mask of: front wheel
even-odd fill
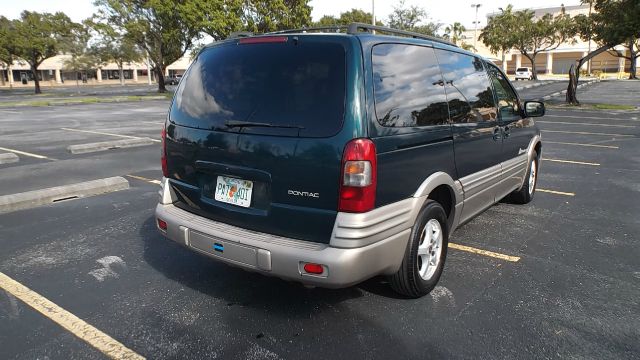
[[[538,160],[537,154],[534,150],[533,154],[532,159],[529,163],[524,183],[521,189],[510,194],[510,199],[514,202],[520,204],[526,204],[532,201],[534,196],[537,183],[538,171]]]
[[[421,210],[412,231],[402,264],[398,272],[390,277],[391,287],[397,292],[410,298],[418,298],[427,294],[435,287],[442,273],[447,253],[448,239],[447,217],[443,207],[437,202],[428,199],[425,207]]]

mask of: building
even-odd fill
[[[593,50],[597,49],[598,45],[594,41],[586,42],[576,37],[576,43],[563,43],[556,49],[541,53],[536,58],[536,69],[539,74],[568,74],[570,66]],[[503,54],[493,54],[479,39],[475,39],[474,35],[476,33],[473,29],[465,31],[464,35],[466,43],[471,44],[476,43],[476,49],[479,54],[492,59],[508,73],[512,75],[517,67],[531,67],[531,62],[517,50],[512,50],[504,54],[504,61]],[[612,73],[628,72],[630,68],[630,61],[605,52],[592,59],[590,64],[585,64],[583,68],[586,72],[590,66],[591,72]],[[581,14],[589,15],[589,4],[584,5],[568,6],[564,7],[565,12],[572,17]],[[536,17],[540,17],[547,13],[557,17],[562,11],[562,7],[532,9]],[[487,16],[487,20],[498,14],[490,12]],[[615,50],[625,51],[624,46],[618,46]],[[478,38],[482,30],[479,28],[477,32]]]
[[[64,64],[66,60],[70,58],[70,55],[62,54],[47,59],[39,66],[38,75],[41,82],[41,86],[48,86],[63,85],[69,83],[75,84],[77,79],[80,81],[92,84],[120,84],[120,73],[117,64],[113,63],[106,64],[98,69],[94,69],[84,74],[66,69]],[[33,86],[33,75],[27,62],[20,60],[16,60],[10,66],[0,69],[0,76],[3,77],[5,86]],[[145,62],[130,62],[123,65],[123,75],[125,83],[149,83],[149,68]],[[165,73],[166,76],[185,73],[191,61],[189,54],[168,66]],[[153,74],[151,80],[154,81]],[[0,85],[4,84],[0,81]]]

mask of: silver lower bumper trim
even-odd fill
[[[335,288],[351,286],[376,275],[394,273],[398,270],[405,252],[411,229],[407,228],[379,241],[361,247],[351,248],[337,248],[329,245],[298,240],[248,230],[215,221],[190,213],[171,204],[158,204],[156,208],[156,217],[167,223],[167,231],[160,231],[170,239],[200,253],[229,264],[265,274],[317,286]],[[301,264],[309,262],[325,265],[326,273],[321,276],[307,274],[302,271]]]

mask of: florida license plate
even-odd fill
[[[215,194],[214,198],[218,201],[244,207],[250,207],[253,186],[253,182],[251,181],[222,176],[218,176],[217,179]]]

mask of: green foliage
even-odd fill
[[[11,49],[13,55],[20,58],[29,63],[34,77],[36,94],[41,93],[39,82],[38,67],[45,59],[55,56],[62,51],[71,49],[82,33],[82,26],[71,21],[64,13],[58,12],[54,14],[24,11],[19,19],[12,21],[12,25],[10,31],[10,38],[13,43]]]
[[[0,65],[6,66],[12,63],[13,59],[13,56],[11,36],[12,24],[10,20],[3,16],[0,16]]]
[[[427,22],[428,18],[426,11],[422,8],[414,5],[407,7],[404,0],[400,0],[398,5],[394,7],[392,12],[389,16],[387,25],[392,28],[403,30],[416,32],[428,35],[434,36],[441,26],[442,24],[439,23]]]
[[[372,14],[359,9],[354,8],[346,12],[341,13],[339,18],[329,15],[324,16],[317,22],[312,26],[347,25],[356,22],[368,24],[371,24],[372,20]],[[376,21],[376,25],[383,26],[385,25],[380,21]]]
[[[550,14],[546,14],[536,19],[532,10],[513,11],[513,7],[509,5],[502,13],[490,18],[486,27],[482,30],[480,38],[487,47],[495,54],[513,49],[517,50],[531,61],[534,78],[537,78],[535,59],[539,53],[556,49],[563,43],[575,43],[575,37],[577,30],[575,23],[565,12],[555,17]]]
[[[243,19],[245,0],[201,0],[199,1],[185,1],[181,6],[182,15],[187,23],[193,24],[203,32],[212,37],[215,41],[222,40],[228,37],[230,33],[243,30],[245,26]]]
[[[458,22],[454,22],[454,23],[445,27],[444,31],[443,38],[452,42],[457,45],[466,50],[473,50],[474,48],[472,45],[468,44],[464,41],[465,37],[464,38],[463,33],[467,30],[462,24]]]
[[[256,33],[261,33],[296,28],[308,27],[311,23],[311,8],[308,4],[310,0],[246,0],[244,4],[243,15],[243,20],[246,30]]]
[[[607,46],[611,48],[620,44],[624,45],[625,51],[610,50],[609,53],[616,56],[628,59],[631,63],[630,79],[637,78],[635,64],[635,59],[640,57],[640,1],[636,0],[583,0],[583,3],[588,3],[593,6],[593,13],[590,15],[579,15],[575,18],[579,34],[584,41],[593,40],[600,46]]]
[[[194,39],[199,37],[202,23],[193,20],[196,18],[191,12],[197,8],[193,5],[200,0],[96,0],[96,4],[99,10],[98,17],[103,23],[110,24],[118,33],[125,34],[134,43],[147,53],[158,78],[158,92],[166,92],[164,81],[164,72],[167,66],[181,58],[187,50],[192,47]]]
[[[96,67],[100,68],[109,63],[115,63],[120,71],[120,83],[124,86],[124,76],[123,69],[125,63],[141,61],[144,57],[142,52],[134,42],[132,38],[118,31],[118,29],[107,23],[96,22],[92,20],[86,22],[87,26],[94,32],[94,43],[89,47],[88,52],[94,59]]]

